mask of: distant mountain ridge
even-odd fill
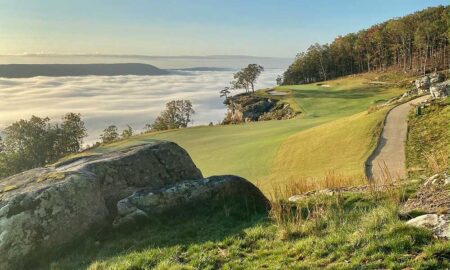
[[[171,73],[166,70],[160,69],[152,65],[136,63],[120,63],[116,64],[8,64],[0,65],[0,77],[11,78],[27,78],[39,76],[48,76],[52,77],[69,76],[90,76],[88,75],[105,76],[132,75],[167,75]]]
[[[174,69],[172,70],[187,71],[231,71],[235,70],[231,68],[215,67],[192,67],[190,68],[180,68]]]

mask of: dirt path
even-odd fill
[[[425,100],[430,96],[423,96],[400,105],[391,110],[387,116],[378,146],[366,162],[366,174],[369,179],[377,179],[383,176],[386,167],[392,177],[404,179],[407,176],[405,162],[405,143],[407,136],[407,120],[408,114],[412,107],[411,105],[419,103],[424,100]]]

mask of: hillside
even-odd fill
[[[349,129],[367,128],[372,131],[384,118],[385,110],[370,115],[366,112],[369,107],[406,91],[392,84],[369,84],[378,76],[374,74],[365,74],[354,77],[347,77],[327,82],[323,85],[311,84],[304,85],[282,86],[275,89],[279,91],[286,91],[288,95],[274,97],[290,103],[292,107],[302,112],[296,119],[277,121],[267,121],[238,125],[214,126],[206,126],[152,133],[135,136],[128,140],[122,141],[88,151],[84,154],[108,152],[115,149],[143,143],[156,139],[173,141],[185,148],[202,171],[206,176],[227,173],[239,175],[263,187],[265,191],[270,191],[271,179],[276,179],[277,184],[289,181],[289,171],[299,177],[312,177],[321,179],[327,170],[345,171],[358,176],[363,175],[363,163],[372,148],[377,137],[376,132],[363,133],[355,133],[352,138],[353,148],[357,151],[363,151],[355,155],[348,154],[344,161],[337,157],[329,162],[316,162],[330,154],[327,142],[323,141],[314,148],[305,148],[301,154],[296,150],[283,153],[284,149],[298,146],[298,142],[294,138],[311,137],[322,138],[324,130],[331,128],[328,139],[334,146],[332,154],[345,153],[349,150],[347,141],[339,140],[339,136],[345,136],[342,125]],[[304,157],[311,157],[306,169],[304,165],[295,166],[303,162]],[[258,94],[263,96],[267,94],[261,89]],[[393,79],[386,76],[385,80],[389,81]]]
[[[284,74],[284,84],[294,84],[321,81],[347,75],[374,71],[381,72],[394,69],[412,72],[420,72],[424,74],[435,70],[446,69],[449,63],[448,54],[450,32],[448,31],[450,23],[450,5],[429,8],[398,18],[394,18],[359,31],[341,36],[337,36],[330,44],[313,44],[305,51],[299,53],[294,61]]]
[[[205,206],[193,209],[189,214],[168,215],[146,225],[133,227],[133,232],[114,230],[100,236],[92,236],[80,242],[74,251],[65,254],[50,265],[52,269],[65,269],[84,268],[92,270],[109,269],[359,269],[443,269],[450,267],[449,241],[436,235],[437,231],[415,226],[409,223],[424,212],[417,212],[417,206],[428,206],[417,200],[425,193],[433,204],[431,210],[442,214],[443,208],[436,209],[436,202],[449,201],[448,185],[439,187],[435,200],[424,190],[435,177],[424,177],[430,173],[441,173],[448,170],[448,163],[440,159],[438,163],[423,163],[423,149],[445,152],[445,159],[450,146],[448,134],[448,100],[433,103],[418,117],[412,111],[409,122],[411,126],[407,142],[409,168],[417,172],[417,165],[422,165],[419,176],[400,183],[391,178],[368,185],[344,174],[356,175],[362,171],[362,162],[373,149],[382,121],[389,107],[379,110],[367,110],[367,106],[381,101],[403,90],[392,85],[367,83],[375,79],[372,73],[363,76],[344,78],[327,82],[325,86],[316,84],[280,87],[275,90],[288,92],[289,96],[278,96],[288,102],[294,102],[303,113],[300,117],[292,120],[261,122],[244,125],[201,127],[143,135],[92,150],[83,155],[99,155],[123,149],[127,146],[151,142],[154,138],[163,137],[186,143],[198,155],[206,155],[209,147],[216,146],[209,159],[226,152],[220,147],[226,143],[230,145],[237,138],[260,134],[262,128],[274,128],[266,133],[277,137],[278,142],[267,140],[265,146],[276,148],[269,177],[277,180],[278,187],[261,185],[266,192],[270,187],[271,209],[269,214],[255,212],[252,216],[231,215],[226,207],[209,210]],[[228,156],[229,160],[222,159],[222,169],[229,170],[226,163],[238,159],[242,162],[249,156]],[[302,175],[324,175],[326,179],[319,184]],[[276,123],[291,124],[291,130],[277,130]],[[321,171],[321,167],[343,171],[345,174]],[[253,152],[268,157],[267,153],[254,146]],[[221,140],[210,140],[200,135],[204,132]],[[412,205],[413,209],[406,213],[401,210]],[[391,84],[392,74],[383,78]],[[355,104],[349,108],[344,106],[345,101]],[[263,141],[255,136],[246,141]],[[248,162],[259,163],[258,156]],[[318,191],[304,192],[316,188],[326,188]],[[300,121],[309,121],[308,125],[302,126]],[[326,107],[337,109],[327,113]],[[197,156],[203,165],[209,164]],[[266,89],[258,92],[264,96]]]
[[[131,75],[167,75],[169,72],[148,64],[128,63],[119,64],[14,64],[0,65],[0,77],[13,78],[27,78],[39,76],[50,76],[54,77],[67,76],[87,76],[91,75],[104,76]]]

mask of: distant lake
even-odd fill
[[[182,75],[144,76],[96,76],[74,77],[38,77],[22,79],[12,79],[0,78],[0,129],[20,119],[27,119],[32,115],[43,117],[47,116],[56,120],[68,112],[74,112],[81,113],[88,129],[89,136],[85,143],[92,143],[98,140],[101,132],[107,125],[116,124],[121,130],[128,124],[138,132],[142,130],[146,123],[151,123],[164,107],[166,102],[175,99],[188,99],[192,100],[196,113],[194,117],[194,125],[207,124],[211,122],[217,123],[223,119],[226,110],[219,95],[219,90],[228,85],[232,78],[233,71],[184,71]],[[263,88],[274,86],[277,75],[283,74],[284,69],[267,69],[261,76],[256,87]]]

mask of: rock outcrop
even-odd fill
[[[447,81],[435,84],[430,87],[430,93],[433,98],[444,98],[448,96],[450,92],[450,80],[447,80]]]
[[[435,213],[450,213],[450,195],[448,191],[448,187],[450,187],[450,177],[443,174],[437,174],[428,178],[419,188],[416,193],[412,196],[401,206],[400,211],[402,215],[406,216],[410,216],[416,213],[426,213],[430,214]]]
[[[427,93],[431,85],[430,81],[430,77],[428,76],[423,76],[423,77],[416,79],[414,83],[419,95],[422,94]]]
[[[407,223],[407,224],[418,227],[429,228],[437,238],[450,238],[450,195],[448,189],[450,182],[450,177],[445,174],[437,174],[428,178],[419,188],[415,195],[408,199],[405,204],[400,207],[400,215],[411,218]]]
[[[284,103],[275,99],[262,97],[248,94],[239,94],[232,97],[227,98],[224,103],[228,109],[227,115],[223,122],[225,124],[231,124],[236,123],[257,121],[290,119],[295,117],[297,115],[292,108],[286,103]]]
[[[52,255],[58,250],[89,234],[107,229],[116,224],[133,221],[137,218],[153,217],[166,211],[223,195],[249,196],[245,199],[253,200],[262,207],[267,206],[267,201],[258,189],[242,178],[227,176],[202,179],[202,175],[185,150],[173,143],[165,142],[155,142],[101,155],[81,156],[51,166],[31,170],[0,181],[0,269],[25,269],[30,262]]]
[[[225,176],[213,176],[208,178],[191,181],[185,181],[159,189],[143,189],[136,192],[126,198],[121,200],[117,203],[118,215],[116,216],[115,225],[121,225],[142,218],[148,218],[171,210],[189,206],[207,200],[219,200],[223,198],[239,197],[249,201],[251,205],[264,208],[270,206],[267,200],[257,188],[244,179],[236,176],[227,175]]]
[[[426,75],[415,80],[414,83],[414,88],[406,92],[405,95],[408,96],[422,95],[425,94],[430,93],[433,98],[438,98],[447,97],[450,91],[450,81],[448,80],[444,82],[445,76],[441,73],[436,72],[430,75]]]

